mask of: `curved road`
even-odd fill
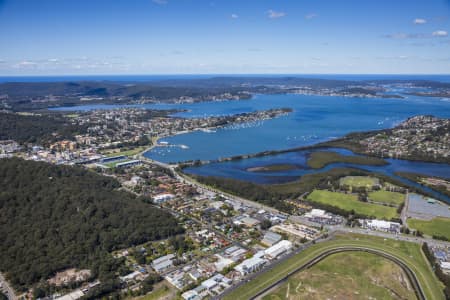
[[[327,257],[333,254],[344,252],[355,251],[361,251],[370,253],[378,255],[383,257],[395,263],[404,271],[414,290],[418,300],[426,300],[425,294],[419,282],[415,273],[410,269],[408,265],[398,258],[393,255],[377,250],[371,248],[351,246],[352,247],[338,247],[334,249],[327,250],[296,269],[292,271],[282,278],[274,283],[265,288],[249,299],[258,299],[275,287],[281,283],[287,280],[289,277],[298,272],[309,268],[321,261]]]

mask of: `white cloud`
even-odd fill
[[[236,14],[231,14],[231,16],[229,16],[233,19],[236,19],[240,17]]]
[[[37,63],[32,61],[26,60],[24,61],[22,61],[16,64],[15,67],[22,68],[34,67],[37,66]]]
[[[305,19],[310,20],[314,18],[318,17],[318,15],[314,13],[309,13],[311,14],[307,14],[305,17]]]
[[[384,35],[383,37],[391,39],[403,40],[410,39],[426,39],[439,38],[446,37],[448,36],[448,32],[444,30],[438,30],[428,34],[420,33],[402,33],[402,32],[391,34]]]
[[[164,5],[168,3],[168,0],[153,0],[151,1],[159,5]]]
[[[419,25],[426,24],[427,22],[427,20],[422,18],[417,18],[415,19],[414,19],[413,23],[417,25]]]
[[[434,31],[432,34],[432,36],[437,37],[446,37],[448,36],[448,32],[443,30],[436,30],[438,31]]]
[[[280,18],[286,16],[286,13],[282,12],[278,12],[273,10],[268,10],[268,17],[272,19]]]
[[[399,55],[397,56],[380,56],[374,57],[378,60],[405,60],[413,58],[405,55]]]
[[[179,50],[174,50],[170,53],[173,55],[182,55],[185,53],[183,51]]]
[[[407,33],[403,33],[399,32],[401,33],[388,34],[384,36],[384,37],[392,39],[412,39],[425,38],[426,36],[422,34],[415,34],[417,33],[411,34]]]

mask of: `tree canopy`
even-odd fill
[[[116,180],[79,167],[58,166],[40,162],[28,161],[14,158],[0,160],[0,234],[1,238],[0,249],[0,269],[16,287],[26,287],[51,276],[56,272],[70,267],[87,268],[91,269],[94,276],[112,276],[120,266],[120,261],[115,262],[111,255],[110,251],[149,241],[164,238],[184,231],[170,214],[141,201],[131,194],[117,189],[120,185]]]

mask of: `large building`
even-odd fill
[[[175,196],[173,194],[167,193],[163,193],[165,194],[160,194],[153,197],[153,202],[156,204],[160,204],[170,200],[174,198]]]
[[[267,261],[266,259],[257,256],[253,256],[252,258],[245,260],[234,268],[237,271],[243,276],[256,271],[260,269]]]
[[[123,168],[139,165],[143,163],[139,160],[131,160],[129,161],[121,162],[116,164],[116,167],[119,168]]]
[[[326,211],[319,209],[312,209],[312,210],[304,215],[304,216],[308,221],[321,224],[331,225],[335,225],[339,224],[343,222],[343,218],[339,216],[328,213]]]
[[[243,225],[250,228],[251,227],[253,227],[259,224],[260,222],[260,221],[254,218],[244,215],[236,218],[233,223],[236,225]]]
[[[267,231],[269,232],[266,232],[261,242],[265,245],[268,246],[272,246],[278,242],[282,239],[282,237],[281,235],[271,231]]]
[[[375,220],[377,219],[373,220],[359,220],[359,222],[363,228],[367,228],[368,229],[382,231],[393,233],[400,233],[401,224],[400,223],[381,220]]]
[[[110,163],[119,161],[127,159],[128,158],[124,155],[118,155],[120,156],[105,157],[101,159],[101,162],[104,163]]]
[[[291,250],[293,245],[290,241],[286,240],[283,240],[263,251],[266,258],[271,259],[275,259],[279,256]]]
[[[182,294],[181,297],[185,300],[198,300],[202,299],[202,297],[198,295],[197,291],[193,290],[189,290]]]
[[[173,264],[172,259],[176,258],[174,254],[168,254],[168,255],[161,257],[157,259],[153,260],[152,265],[153,269],[157,272],[160,273],[170,268]]]

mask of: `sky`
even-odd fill
[[[0,76],[35,75],[161,74],[406,74],[450,74],[450,0],[216,0],[0,0]]]

